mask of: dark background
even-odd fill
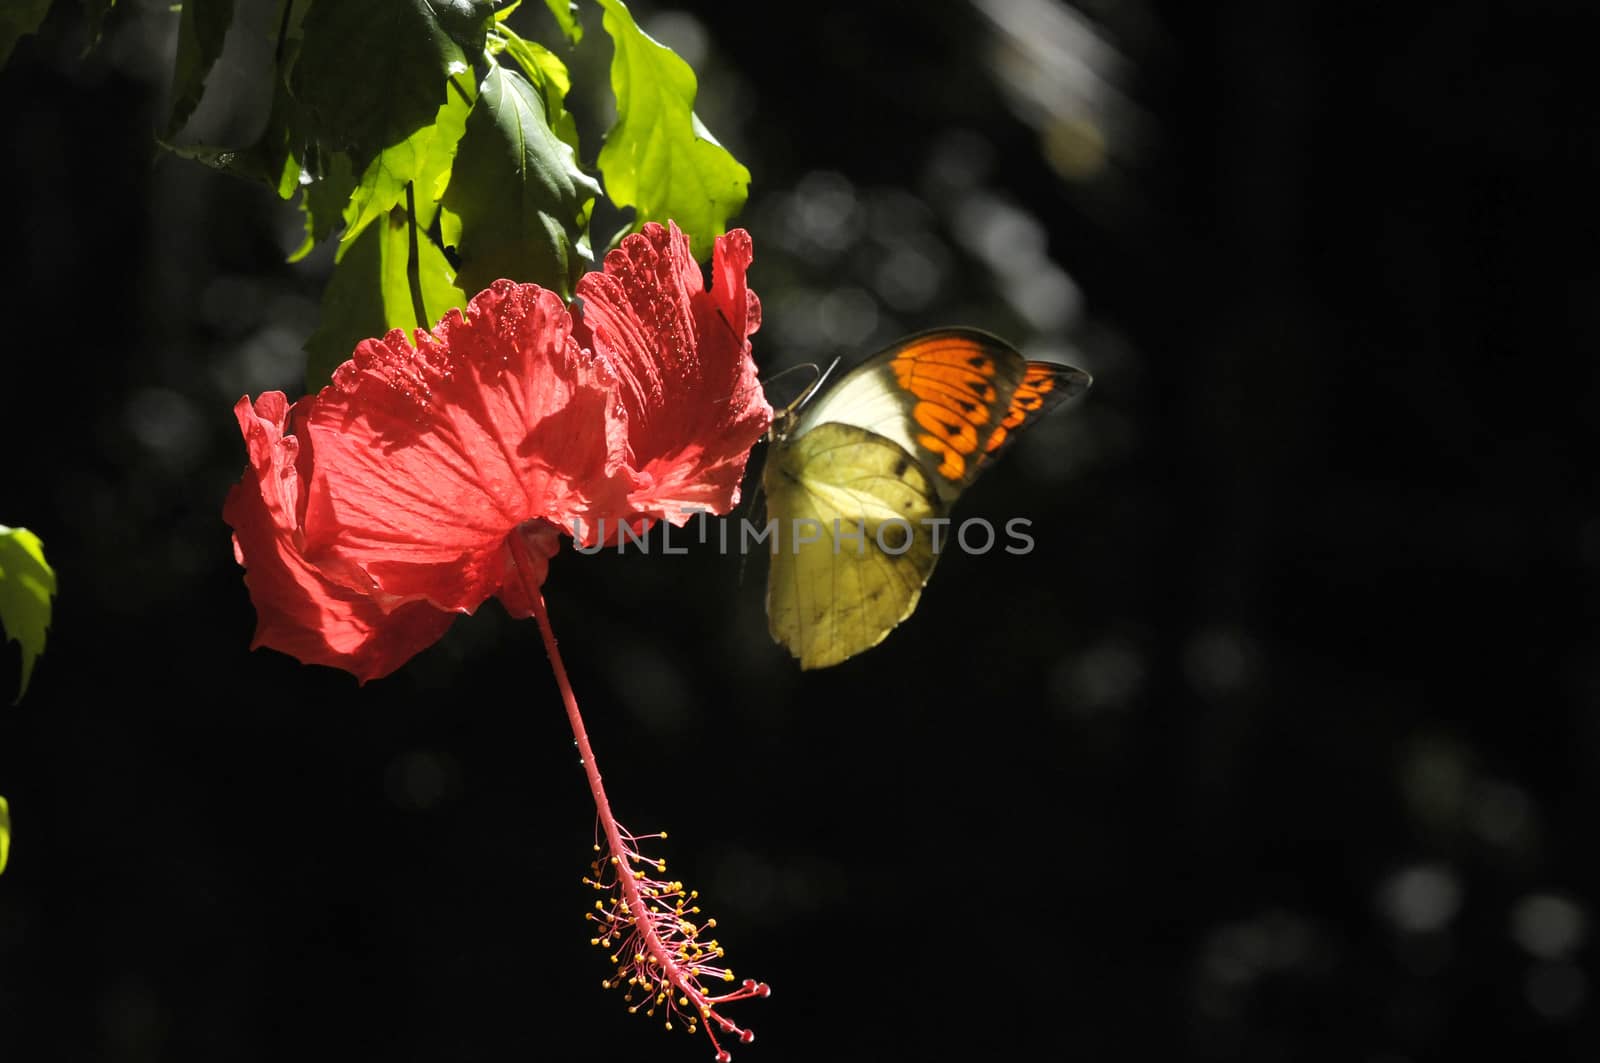
[[[801,675],[764,633],[761,558],[597,556],[557,558],[545,594],[620,817],[636,831],[668,829],[672,872],[702,890],[736,972],[770,981],[775,996],[731,1012],[760,1035],[740,1060],[1012,1058],[1425,1061],[1485,1050],[1520,1059],[1596,1059],[1594,944],[1600,513],[1594,494],[1597,310],[1594,101],[1586,92],[1596,25],[1556,4],[1088,3],[992,3],[637,6],[647,26],[695,62],[706,123],[749,167],[762,370],[867,351],[919,326],[979,324],[1095,372],[1092,394],[1039,425],[963,499],[957,515],[1033,520],[1033,555],[945,556],[916,615],[877,649],[832,671]],[[369,684],[248,646],[254,620],[219,510],[244,461],[230,405],[274,386],[297,394],[329,254],[289,267],[299,217],[264,191],[156,152],[174,25],[164,2],[125,0],[89,58],[71,4],[19,48],[0,82],[11,261],[0,407],[0,521],[39,532],[61,583],[48,647],[22,703],[0,708],[0,787],[14,814],[13,864],[0,881],[0,1054],[9,1060],[708,1059],[710,1047],[626,1014],[583,918],[593,814],[537,633],[488,606],[394,676]],[[608,43],[589,9],[590,36],[572,62],[587,159],[599,148]],[[549,18],[529,9],[523,29],[554,44]],[[771,386],[778,403],[804,386],[794,374]]]

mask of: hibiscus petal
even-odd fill
[[[506,538],[522,521],[541,518],[565,528],[616,508],[631,481],[622,468],[627,435],[610,367],[579,349],[570,336],[570,318],[558,296],[535,286],[498,281],[471,301],[465,317],[453,310],[430,334],[418,330],[416,348],[397,329],[381,340],[365,340],[316,400],[307,418],[314,462],[305,522],[306,554],[346,581],[367,577],[376,591],[395,601],[426,600],[439,609],[470,613],[499,588],[507,574]]]
[[[696,512],[726,513],[734,507],[749,450],[767,430],[772,414],[758,380],[747,337],[760,325],[759,303],[744,281],[753,254],[748,233],[737,229],[716,240],[711,292],[690,252],[689,239],[675,226],[649,223],[606,256],[603,272],[586,274],[576,287],[584,308],[573,337],[611,362],[621,381],[634,483],[626,511],[612,513],[612,521],[642,516],[664,518],[680,525]]]
[[[267,646],[289,654],[305,663],[331,665],[351,672],[363,681],[386,675],[441,636],[453,617],[423,603],[410,603],[386,612],[375,599],[334,582],[324,571],[307,561],[297,546],[298,485],[303,482],[305,463],[296,434],[284,434],[292,416],[298,422],[304,409],[289,406],[281,392],[267,392],[253,407],[247,396],[234,407],[248,450],[250,465],[240,483],[231,488],[222,514],[233,530],[234,555],[247,570],[244,579],[259,618],[252,648]]]

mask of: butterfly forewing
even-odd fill
[[[1024,377],[1025,359],[998,337],[973,329],[943,329],[915,335],[868,359],[802,412],[798,430],[802,433],[817,425],[833,422],[861,426],[901,446],[925,467],[942,498],[952,500],[977,473],[986,445],[1010,408],[1011,399]]]

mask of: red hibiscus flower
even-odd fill
[[[650,223],[606,257],[603,272],[589,273],[576,288],[583,308],[576,316],[546,289],[500,280],[410,344],[399,330],[361,344],[325,389],[290,406],[276,391],[236,406],[251,465],[223,508],[259,619],[254,645],[277,648],[303,661],[345,668],[364,680],[387,674],[439,637],[455,613],[470,613],[494,595],[515,615],[528,616],[561,532],[577,532],[591,545],[602,528],[663,518],[681,525],[696,511],[727,512],[734,505],[748,452],[769,426],[771,411],[756,379],[748,338],[760,324],[759,302],[744,284],[752,246],[742,229],[717,238],[709,292],[682,232]]]

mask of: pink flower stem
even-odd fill
[[[680,970],[672,951],[665,946],[650,919],[643,917],[648,910],[629,860],[632,848],[624,843],[623,834],[612,812],[580,711],[560,654],[540,588],[525,585],[532,607],[564,704],[611,858],[615,863],[616,877],[629,910],[637,915],[636,925],[657,965],[678,991],[700,1003],[705,995],[691,984]]]
[[[619,827],[612,813],[590,742],[551,627],[542,594],[536,589],[529,588],[529,593],[534,617],[538,625],[564,704],[594,802],[611,854],[620,858],[626,852]],[[637,903],[637,887],[628,875],[619,875],[630,906]]]

